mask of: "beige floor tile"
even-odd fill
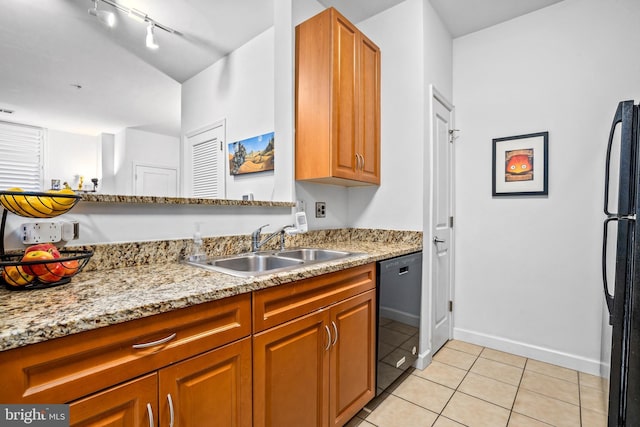
[[[577,371],[543,362],[532,359],[528,359],[525,369],[550,376],[577,383],[578,379]]]
[[[586,386],[596,388],[604,391],[604,390],[608,389],[608,381],[606,378],[585,373],[578,372],[580,384],[582,386]]]
[[[422,378],[424,378],[453,389],[457,388],[468,371],[433,360],[428,367],[421,371],[416,369],[413,374]]]
[[[419,377],[412,375],[406,379],[391,393],[396,396],[409,401],[437,413],[440,413],[451,397],[454,392],[454,390]]]
[[[581,386],[580,389],[580,401],[582,408],[605,414],[608,409],[608,400],[606,396],[606,393],[599,389],[585,386]]]
[[[433,427],[465,427],[464,425],[457,422],[449,419],[443,416],[439,416],[435,423],[434,423]]]
[[[480,346],[462,341],[456,340],[450,340],[444,345],[449,348],[467,353],[477,356],[482,352],[483,348],[484,347]]]
[[[514,406],[513,411],[550,424],[557,427],[580,427],[580,411],[578,406],[552,398],[521,388],[518,392]]]
[[[463,369],[468,370],[473,364],[476,360],[477,356],[464,352],[446,347],[442,347],[433,357],[433,360],[449,365]]]
[[[389,395],[365,420],[379,427],[405,427],[409,426],[422,427],[432,426],[438,415],[430,411],[419,406],[392,395]]]
[[[519,385],[523,370],[519,368],[499,362],[483,358],[479,358],[472,367],[470,371],[471,372],[488,377],[513,385]]]
[[[581,410],[582,427],[607,427],[607,415],[603,413],[598,412],[583,408]]]
[[[353,417],[348,423],[343,426],[346,427],[358,427],[356,426],[365,427],[375,427],[375,425],[370,423],[367,421],[358,417]]]
[[[446,417],[470,427],[506,427],[509,417],[509,411],[506,409],[460,392],[456,392],[441,414]]]
[[[541,421],[513,412],[510,417],[508,427],[548,427],[551,425]]]
[[[500,351],[488,348],[485,348],[480,355],[481,357],[496,361],[521,368],[524,368],[527,358]]]
[[[525,370],[521,382],[520,387],[532,391],[557,399],[576,405],[580,405],[579,389],[578,384],[538,373],[533,371]]]
[[[470,372],[464,379],[458,389],[460,391],[510,410],[513,404],[518,388],[512,385]]]

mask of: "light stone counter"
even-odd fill
[[[174,260],[169,262],[110,269],[87,269],[72,279],[72,283],[47,289],[18,292],[0,289],[0,351],[6,350],[76,333],[140,318],[273,286],[282,285],[295,281],[421,250],[422,246],[422,232],[408,232],[402,237],[386,234],[384,239],[372,238],[371,230],[349,230],[349,241],[317,243],[312,246],[363,253],[355,257],[316,264],[286,272],[247,278],[236,277],[187,265]]]

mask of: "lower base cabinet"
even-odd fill
[[[375,394],[375,290],[371,290],[254,335],[253,341],[254,397],[254,427],[299,426],[342,426],[359,411]]]
[[[156,372],[79,400],[70,404],[70,425],[74,427],[96,426],[165,426],[169,427],[208,426],[225,426],[250,427],[252,423],[251,384],[251,339],[247,337],[241,340],[161,369]]]
[[[157,412],[157,374],[150,374],[79,400],[70,404],[70,426],[77,427],[117,426],[128,427],[146,426],[155,425],[155,419],[151,420]]]
[[[375,264],[368,264],[214,301],[14,349],[0,352],[0,370],[3,374],[3,385],[0,389],[0,402],[21,403],[70,403],[70,425],[74,427],[209,427],[290,427],[324,427],[345,425],[375,394],[375,343],[376,323]]]

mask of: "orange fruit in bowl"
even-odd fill
[[[6,283],[12,286],[17,287],[23,286],[30,283],[34,280],[34,276],[30,275],[25,272],[21,266],[8,266],[3,268],[2,273],[2,277]]]

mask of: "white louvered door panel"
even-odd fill
[[[19,187],[26,191],[42,191],[43,187],[43,172],[42,174],[44,129],[5,122],[0,122],[0,191],[15,187]]]
[[[225,170],[224,159],[224,125],[221,124],[187,137],[188,156],[189,158],[187,175],[190,178],[186,181],[190,184],[190,196],[200,198],[225,198],[224,185]]]

